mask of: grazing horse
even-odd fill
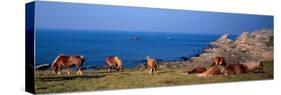
[[[146,57],[147,61],[147,65],[150,70],[150,74],[151,74],[155,71],[157,70],[157,65],[156,60],[148,56]]]
[[[106,65],[108,66],[108,70],[110,73],[112,69],[114,69],[118,71],[122,69],[122,60],[117,56],[108,56],[106,59]]]
[[[211,67],[212,66],[216,65],[225,66],[226,64],[224,57],[220,57],[218,56],[213,58],[212,59],[213,63],[212,63]]]
[[[82,75],[82,69],[81,69],[83,64],[85,60],[84,56],[78,55],[80,56],[68,56],[61,54],[59,56],[58,55],[54,61],[53,60],[52,67],[53,71],[51,71],[55,74],[61,74],[61,71],[63,67],[66,67],[67,69],[67,74],[70,74],[69,67],[70,69],[73,65],[77,65],[76,66],[78,69],[77,74]]]

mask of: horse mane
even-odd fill
[[[55,64],[60,57],[64,55],[65,54],[61,54],[59,55],[58,55],[52,63],[52,67],[54,67]]]

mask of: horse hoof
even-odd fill
[[[198,77],[204,77],[204,75],[202,74],[197,74]]]

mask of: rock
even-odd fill
[[[188,56],[189,60],[184,60],[188,58],[186,57],[181,57],[182,61],[179,60],[175,61],[166,61],[158,59],[157,61],[158,67],[159,68],[161,69],[172,68],[184,67],[188,69],[189,68],[195,66],[201,66],[208,67],[212,62],[212,58],[216,56],[220,56],[225,57],[225,61],[229,64],[234,64],[251,62],[259,60],[260,61],[269,60],[273,60],[273,31],[269,29],[263,29],[261,30],[252,32],[252,33],[248,32],[244,32],[240,35],[234,40],[232,40],[228,38],[228,34],[225,34],[220,37],[215,41],[214,42],[210,42],[210,47],[209,48],[205,48],[203,52],[201,54],[194,56],[189,57]],[[142,70],[146,69],[146,64],[142,64],[138,66],[137,65],[136,69],[142,69]],[[146,60],[143,60],[142,63],[145,63]]]
[[[146,64],[142,63],[144,64],[137,65],[135,68],[135,69],[140,70],[142,70],[146,68]]]
[[[247,36],[249,36],[249,32],[243,32],[241,35],[236,38],[235,42],[239,42],[239,44],[243,44],[247,43],[249,37]]]
[[[191,62],[199,64],[204,63],[210,63],[211,59],[215,56],[222,56],[226,58],[227,63],[241,63],[253,61],[258,60],[273,60],[273,31],[269,29],[262,29],[262,30],[251,32],[253,33],[245,32],[241,33],[234,41],[228,39],[228,35],[226,34],[223,35],[215,41],[210,43],[212,47],[205,49],[203,53],[199,55],[201,56],[191,58]]]
[[[231,41],[232,43],[232,40],[228,38],[228,34],[225,34],[223,35],[215,41],[210,43],[211,45],[220,47],[225,45],[226,44],[230,43]]]
[[[132,40],[140,40],[142,39],[138,36],[133,36],[128,39]]]
[[[35,67],[36,70],[48,70],[50,68],[51,64],[42,64],[40,65]]]

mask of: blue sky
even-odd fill
[[[265,28],[273,29],[273,16],[254,15],[236,14],[225,13],[205,12],[196,11],[180,10],[163,9],[149,8],[131,7],[117,6],[103,5],[87,4],[65,3],[61,3],[41,1],[36,1],[36,14],[35,12],[36,28],[39,29],[65,29],[70,30],[75,29],[75,30],[112,31],[118,31],[141,32],[179,32],[183,33],[218,34],[230,33],[231,34],[239,34],[246,31],[253,31]]]

